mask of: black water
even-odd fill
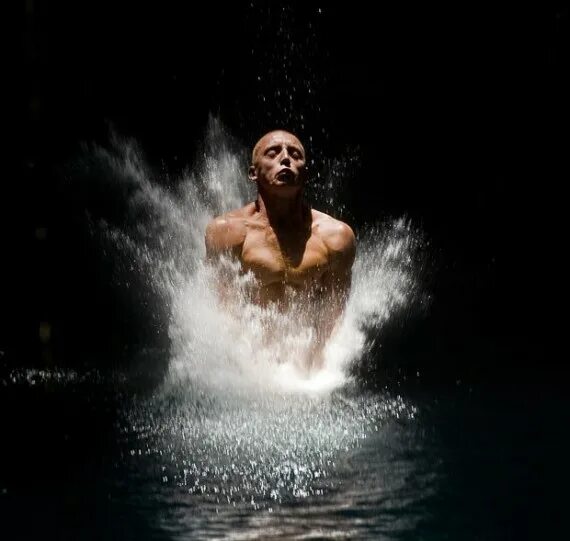
[[[313,427],[289,425],[279,397],[270,398],[273,405],[262,414],[245,400],[239,408],[216,408],[214,399],[175,395],[161,398],[157,406],[157,383],[141,382],[124,375],[51,371],[9,370],[4,366],[1,379],[2,437],[3,460],[0,479],[1,539],[323,539],[548,539],[559,538],[565,527],[568,409],[565,394],[551,385],[458,386],[453,389],[410,387],[397,396],[393,391],[340,390],[326,408],[345,428],[329,437],[324,431],[335,429],[317,400],[301,420],[321,423],[316,440],[302,438]],[[201,473],[205,489],[181,476],[180,459],[197,464],[197,471],[210,464],[212,470]],[[270,484],[282,480],[279,500],[268,491],[251,501],[249,494],[261,477]],[[293,438],[287,468],[281,446],[289,431]],[[250,461],[252,448],[271,456],[255,456],[257,464],[244,471],[238,469]],[[215,426],[218,419],[221,426],[206,436],[199,426]],[[223,457],[230,475],[222,476],[219,468]],[[296,461],[300,466],[294,475],[289,465]],[[251,428],[230,427],[235,420]],[[296,493],[294,485],[310,490]],[[310,476],[321,470],[322,479]],[[310,475],[301,467],[304,459]],[[228,498],[232,486],[237,490]]]

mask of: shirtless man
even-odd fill
[[[248,178],[258,186],[256,200],[239,209],[227,213],[212,220],[207,226],[205,238],[208,261],[215,263],[225,254],[239,261],[242,272],[253,274],[255,287],[250,291],[251,301],[265,307],[271,306],[282,312],[291,312],[293,318],[302,315],[314,332],[309,363],[316,368],[323,366],[322,350],[343,312],[351,284],[351,271],[355,256],[355,235],[347,224],[311,208],[302,197],[307,174],[305,150],[298,138],[286,131],[278,130],[267,133],[255,144]],[[229,282],[220,274],[219,279],[222,290],[222,301],[227,302],[232,296],[230,291],[223,291],[223,286]],[[294,306],[300,304],[306,308],[299,311]]]

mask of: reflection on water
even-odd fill
[[[164,510],[160,522],[161,529],[182,536],[216,534],[237,539],[339,534],[360,536],[392,531],[413,531],[422,515],[422,502],[432,494],[437,476],[431,463],[422,458],[422,448],[413,436],[411,445],[405,438],[414,435],[417,409],[399,396],[392,397],[369,394],[347,386],[330,394],[229,393],[223,398],[205,394],[189,398],[188,390],[179,388],[135,403],[118,429],[122,436],[121,455],[124,466],[139,476],[147,475],[145,492],[149,491]]]
[[[327,481],[338,459],[383,428],[390,419],[414,420],[415,409],[400,398],[386,399],[339,391],[330,395],[292,395],[264,394],[244,396],[228,394],[223,398],[204,394],[186,401],[170,394],[162,395],[134,407],[126,418],[123,430],[129,445],[137,445],[127,452],[132,457],[146,456],[162,464],[162,483],[183,487],[187,493],[203,495],[213,502],[248,505],[255,509],[320,494],[335,486]]]
[[[566,486],[560,477],[567,457],[567,396],[550,388],[457,389],[452,395],[425,391],[410,398],[360,391],[346,386],[327,396],[275,395],[271,400],[258,396],[182,400],[175,389],[169,393],[141,392],[141,385],[129,375],[52,371],[0,370],[0,405],[3,411],[3,466],[0,477],[0,511],[2,539],[353,539],[554,539],[562,531]]]

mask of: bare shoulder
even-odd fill
[[[348,224],[329,215],[323,212],[313,210],[313,226],[323,241],[329,251],[334,254],[343,255],[349,258],[354,258],[356,247],[356,240],[354,232]]]
[[[206,228],[205,237],[206,247],[209,254],[226,251],[230,251],[237,248],[243,244],[247,231],[246,223],[249,212],[249,204],[248,206],[237,209],[216,217],[209,222]]]

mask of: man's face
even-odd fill
[[[298,192],[303,186],[306,174],[305,153],[303,146],[295,136],[285,131],[275,131],[267,134],[259,140],[254,149],[252,163],[249,172],[249,178],[257,183],[260,189],[284,195]]]

